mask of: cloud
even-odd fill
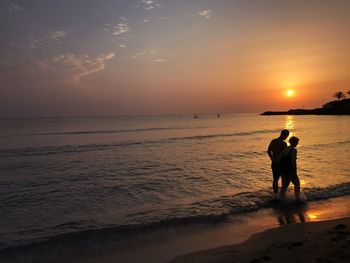
[[[20,11],[23,10],[23,7],[14,2],[10,2],[7,10],[12,13],[15,13]]]
[[[5,68],[10,67],[14,67],[14,65],[5,61],[0,61],[0,68],[3,67]]]
[[[213,12],[211,11],[213,10],[207,9],[205,10],[200,11],[199,10],[198,15],[207,19],[211,17]]]
[[[102,54],[98,56],[93,57],[89,55],[78,55],[70,53],[57,56],[51,59],[47,59],[44,64],[43,68],[47,67],[46,68],[59,75],[63,75],[75,81],[80,81],[82,77],[104,70],[106,65],[108,61],[115,57],[115,53],[108,53]]]
[[[113,35],[117,36],[121,34],[127,33],[129,31],[129,27],[127,23],[125,22],[121,22],[119,23],[115,26],[113,27],[112,32]]]
[[[155,0],[141,0],[140,4],[137,6],[140,6],[147,10],[150,10],[161,7],[162,5]]]
[[[167,61],[164,59],[157,59],[153,61],[157,63],[163,63]]]
[[[29,36],[26,41],[27,51],[31,51],[35,49],[41,45],[44,44],[49,42],[43,39],[44,38]]]
[[[15,42],[10,41],[10,42],[7,43],[12,47],[19,48],[23,48],[23,45],[20,44]]]
[[[67,36],[67,33],[65,31],[61,30],[49,30],[48,35],[49,38],[55,41],[59,41]]]
[[[157,53],[157,51],[153,49],[149,50],[143,50],[133,55],[132,58],[135,58],[147,55],[152,55],[156,53]]]
[[[113,26],[110,24],[106,24],[104,30],[104,31],[111,32],[112,32],[112,35],[117,36],[124,35],[130,31],[130,28],[125,17],[120,17],[119,19],[120,21],[116,24],[118,25]]]
[[[30,52],[43,46],[53,44],[60,44],[63,39],[67,37],[67,31],[68,31],[72,30],[70,28],[65,31],[66,30],[60,30],[46,29],[42,31],[45,33],[41,33],[36,36],[27,36],[23,46],[28,52]],[[16,43],[11,42],[12,44],[10,45],[15,46]],[[17,45],[18,48],[21,45]]]

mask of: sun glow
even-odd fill
[[[286,96],[289,97],[293,97],[295,94],[294,90],[290,89],[289,88],[286,92]]]

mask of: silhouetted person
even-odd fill
[[[282,187],[280,193],[282,200],[285,196],[285,194],[290,182],[292,182],[294,186],[294,190],[296,198],[298,201],[300,198],[300,183],[299,178],[297,174],[297,165],[296,161],[297,157],[297,152],[296,148],[298,144],[299,140],[298,138],[293,136],[289,140],[290,146],[284,149],[281,155],[280,160],[280,165],[279,167],[282,178]]]
[[[285,129],[283,130],[282,130],[280,135],[279,137],[272,140],[269,145],[268,148],[267,152],[272,162],[271,166],[272,170],[273,178],[273,183],[272,185],[274,193],[277,194],[278,192],[278,182],[280,177],[279,166],[279,158],[282,152],[287,146],[286,142],[283,140],[286,140],[289,135],[289,131]]]

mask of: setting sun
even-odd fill
[[[289,89],[289,90],[286,91],[287,98],[288,97],[293,97],[295,93],[294,90]]]

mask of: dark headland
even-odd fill
[[[350,99],[343,99],[341,100],[337,100],[329,102],[323,105],[322,108],[306,109],[291,109],[287,111],[267,111],[262,113],[261,115],[350,115]]]

